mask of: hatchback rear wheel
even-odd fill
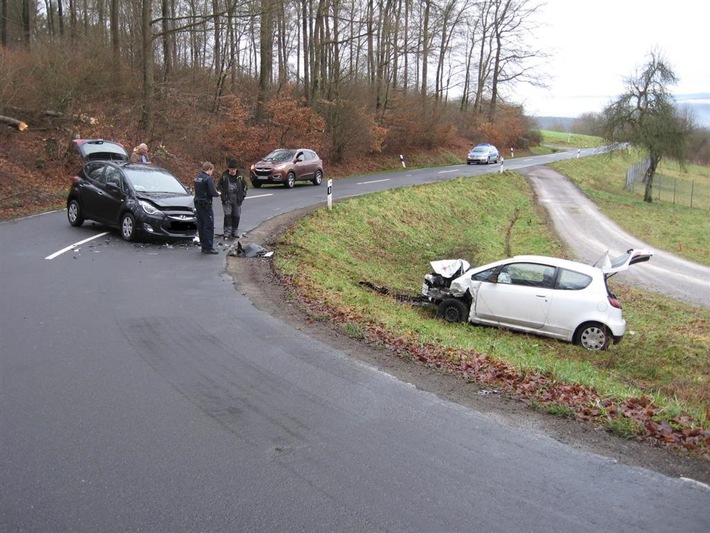
[[[286,178],[286,180],[284,184],[286,188],[293,188],[295,184],[296,177],[294,173],[293,172],[289,172]]]
[[[313,184],[317,186],[321,184],[323,175],[321,171],[317,170],[314,177],[312,181]]]
[[[605,350],[609,347],[611,340],[611,336],[607,327],[599,323],[586,323],[579,327],[575,336],[575,343],[580,345],[588,350],[595,351]]]

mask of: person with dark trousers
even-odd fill
[[[214,169],[214,165],[210,162],[204,162],[201,171],[194,180],[194,199],[198,231],[202,254],[216,254],[220,253],[213,247],[214,235],[214,216],[212,204],[213,198],[221,195],[216,189],[212,176]]]
[[[236,161],[230,160],[228,164],[228,168],[222,174],[219,179],[217,187],[221,195],[221,199],[224,213],[223,234],[224,239],[235,238],[239,237],[238,230],[241,214],[241,206],[247,192],[248,187],[245,178],[238,172],[238,165]]]

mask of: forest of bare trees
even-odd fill
[[[132,102],[139,131],[150,132],[166,107],[178,97],[212,114],[215,124],[229,115],[242,117],[244,129],[281,120],[274,114],[286,99],[293,99],[324,131],[327,152],[337,161],[350,151],[380,150],[383,145],[417,144],[425,147],[440,144],[453,130],[472,142],[486,138],[505,146],[514,144],[527,133],[523,109],[516,104],[515,91],[522,84],[542,85],[544,52],[535,48],[534,32],[541,4],[536,0],[11,0],[2,0],[0,75],[0,115],[13,115],[13,110],[44,109],[59,113],[79,113],[82,102],[122,98]]]

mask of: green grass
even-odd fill
[[[544,144],[574,148],[589,148],[602,146],[605,144],[603,139],[601,137],[553,131],[549,130],[541,130],[542,138],[543,138],[542,143]]]
[[[648,203],[643,201],[643,186],[638,186],[630,192],[624,188],[626,172],[629,167],[643,158],[643,154],[637,151],[601,155],[557,162],[549,165],[573,180],[595,203],[603,213],[628,232],[657,249],[668,251],[686,259],[710,266],[710,168],[696,165],[689,165],[682,170],[677,163],[661,162],[655,180],[658,189],[664,183],[674,183],[677,193],[674,205],[672,191],[661,191],[659,201],[654,193],[654,202]],[[682,205],[679,190],[689,191],[694,190],[693,202],[696,207],[690,208],[688,200]]]
[[[345,324],[350,334],[358,338],[387,338],[391,350],[401,344],[400,356],[416,358],[419,350],[439,350],[447,360],[440,364],[458,364],[463,358],[484,355],[525,375],[536,373],[560,383],[579,384],[616,401],[648,395],[660,407],[659,419],[670,420],[682,413],[690,413],[696,422],[708,427],[706,415],[710,406],[709,312],[616,283],[611,288],[621,299],[628,324],[626,339],[606,352],[590,352],[571,344],[489,328],[460,324],[450,324],[435,319],[432,309],[407,305],[362,287],[362,280],[387,287],[392,291],[413,295],[419,292],[423,276],[430,271],[429,260],[463,257],[476,265],[518,253],[566,256],[564,247],[555,237],[522,176],[509,172],[389,191],[334,204],[333,210],[318,210],[280,237],[274,263],[316,315]],[[633,429],[629,422],[615,421],[609,427],[623,436]],[[567,407],[551,405],[544,409],[568,416]]]

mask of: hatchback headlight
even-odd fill
[[[161,216],[163,215],[162,211],[161,211],[154,206],[148,202],[143,200],[139,200],[140,205],[147,214],[155,216]]]

